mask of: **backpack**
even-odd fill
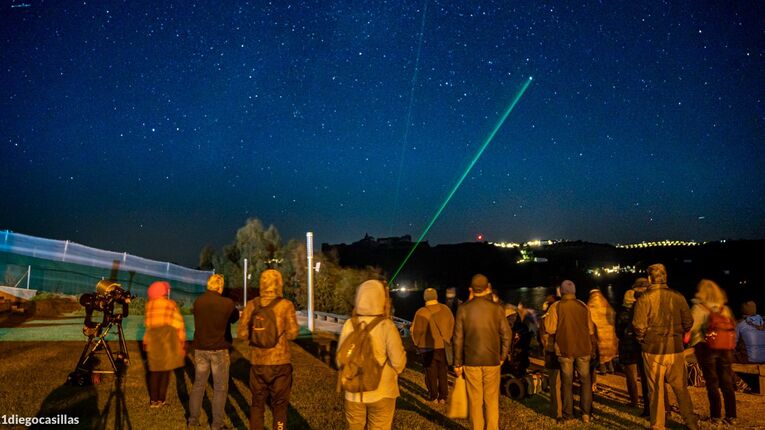
[[[259,348],[272,348],[276,346],[281,335],[278,331],[275,315],[272,308],[283,299],[278,296],[266,306],[262,306],[259,298],[254,304],[254,309],[249,322],[249,337],[250,345]]]
[[[353,331],[338,349],[337,354],[337,361],[339,366],[337,391],[343,390],[352,393],[361,393],[365,391],[372,391],[378,387],[381,379],[383,369],[387,361],[380,365],[374,355],[373,344],[369,334],[374,327],[385,319],[383,316],[377,316],[368,323],[359,322],[358,317],[352,318]]]
[[[710,314],[706,329],[705,340],[709,348],[715,350],[734,350],[736,345],[735,322],[733,319],[722,314],[722,312],[716,312],[705,306],[709,310]]]

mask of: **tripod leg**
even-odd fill
[[[121,360],[124,366],[129,366],[129,355],[121,321],[117,323],[118,332],[118,336],[120,348],[120,352]]]

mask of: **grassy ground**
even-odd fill
[[[0,415],[47,416],[62,414],[80,418],[81,424],[70,428],[183,429],[194,368],[188,359],[186,367],[175,372],[171,379],[167,406],[162,409],[149,409],[145,369],[137,341],[129,343],[132,364],[120,388],[111,377],[98,385],[87,387],[71,387],[64,384],[67,376],[76,363],[84,342],[0,342]],[[335,372],[321,360],[294,344],[293,351],[294,381],[288,429],[345,429],[341,395],[335,392]],[[445,417],[445,406],[434,406],[424,401],[426,393],[423,377],[413,356],[407,369],[400,378],[402,396],[398,399],[394,425],[395,429],[468,429],[467,420],[450,420]],[[585,426],[578,421],[566,424],[565,428],[598,428],[621,429],[646,428],[648,422],[637,417],[635,410],[628,408],[617,376],[610,375],[602,380],[607,388],[595,398],[595,419],[591,425]],[[500,425],[502,429],[547,429],[560,428],[547,416],[548,400],[546,393],[529,398],[521,403],[502,396]],[[231,357],[231,381],[226,412],[231,425],[238,429],[247,429],[250,394],[247,383],[249,364],[242,354],[247,346],[237,341]],[[765,397],[753,395],[738,395],[741,428],[757,428],[765,411]],[[702,413],[707,405],[703,389],[690,388],[698,413]],[[203,418],[210,412],[209,396],[205,397]],[[679,428],[674,422],[670,427]],[[267,428],[271,418],[267,416]],[[705,424],[702,428],[713,428]],[[212,394],[208,386],[208,396]]]

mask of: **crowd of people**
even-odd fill
[[[765,325],[753,302],[743,303],[741,320],[735,321],[723,290],[711,280],[701,280],[691,306],[680,293],[668,287],[665,266],[656,263],[648,268],[647,278],[638,278],[625,295],[617,313],[599,289],[590,290],[588,303],[577,300],[575,282],[564,280],[554,295],[545,300],[540,319],[522,305],[502,304],[485,275],[477,274],[471,279],[469,299],[461,303],[452,287],[446,290],[446,304],[439,303],[436,289],[424,290],[424,306],[416,312],[410,328],[411,340],[417,350],[424,370],[428,403],[445,404],[450,398],[448,375],[450,366],[456,376],[465,378],[470,426],[473,430],[499,429],[500,381],[504,374],[521,377],[527,373],[534,331],[538,331],[550,392],[550,413],[560,424],[574,418],[574,381],[579,380],[579,413],[584,424],[592,421],[595,375],[624,371],[631,406],[642,409],[642,415],[649,418],[651,429],[665,429],[668,407],[667,387],[672,390],[685,424],[691,430],[699,427],[688,390],[687,363],[692,356],[701,366],[709,402],[709,421],[735,425],[736,411],[734,362],[765,363]],[[299,328],[293,303],[283,297],[283,282],[280,272],[269,268],[260,275],[260,294],[241,311],[223,293],[224,277],[216,274],[208,278],[207,291],[194,302],[194,381],[189,400],[188,428],[199,428],[201,405],[210,374],[213,380],[212,430],[226,428],[224,412],[228,388],[232,324],[238,321],[237,337],[249,340],[249,384],[251,392],[250,429],[263,429],[266,404],[272,409],[273,429],[285,429],[293,376],[289,341],[297,337]],[[338,390],[344,392],[344,413],[349,429],[391,429],[399,390],[398,377],[408,362],[402,338],[392,319],[389,292],[380,280],[367,280],[356,289],[353,314],[343,325],[337,346]],[[165,403],[170,371],[185,365],[185,328],[177,305],[168,298],[170,284],[157,281],[149,287],[145,318],[144,346],[148,356],[150,407],[161,408]]]

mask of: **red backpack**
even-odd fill
[[[735,321],[731,318],[726,316],[721,312],[716,312],[708,307],[704,306],[710,313],[706,331],[705,340],[709,348],[715,350],[734,350],[736,346]]]

